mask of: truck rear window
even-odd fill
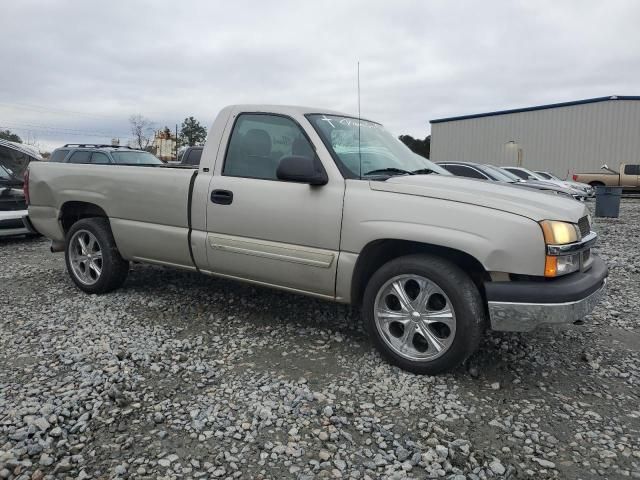
[[[626,164],[624,170],[624,174],[627,175],[640,175],[640,165],[636,165]]]

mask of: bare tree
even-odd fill
[[[153,131],[153,122],[139,114],[137,115],[132,115],[129,119],[134,146],[142,150],[146,149],[149,145],[152,139]]]
[[[26,136],[27,137],[20,142],[24,144],[24,145],[32,147],[39,152],[42,152],[43,150],[42,146],[36,134],[30,131],[28,131]]]

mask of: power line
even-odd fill
[[[26,123],[18,123],[12,122],[8,126],[11,128],[24,128],[22,127],[39,129],[54,130],[63,132],[72,132],[86,134],[105,135],[114,136],[112,135],[120,136],[129,135],[129,132],[125,134],[121,133],[120,134],[116,134],[112,132],[104,131],[76,129],[75,128],[59,127],[49,125]]]
[[[42,113],[61,113],[75,115],[80,115],[100,119],[122,119],[124,115],[127,117],[130,115],[115,114],[107,115],[64,109],[53,107],[30,104],[12,102],[0,101],[0,108],[8,108],[14,110],[21,110],[25,109],[32,110]],[[145,115],[166,116],[166,112],[154,111],[149,111],[145,109]],[[139,110],[139,107],[133,107],[131,111]]]
[[[62,109],[51,107],[40,106],[36,105],[19,103],[13,103],[0,101],[0,106],[4,106],[13,109],[27,109],[34,110],[40,112],[44,112],[65,113],[75,115],[81,115],[96,118],[112,118],[121,118],[120,116],[112,115],[105,115]]]
[[[126,137],[130,134],[108,134],[92,132],[87,132],[79,133],[60,131],[60,129],[51,128],[51,129],[42,128],[20,127],[15,126],[7,124],[2,124],[0,128],[6,129],[10,129],[20,131],[31,132],[35,131],[47,134],[54,134],[56,133],[64,135],[81,136],[87,137],[88,136],[102,138],[113,138]]]

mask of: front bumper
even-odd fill
[[[584,272],[577,272],[560,278],[541,281],[486,282],[485,285],[491,328],[500,331],[531,331],[543,324],[561,324],[572,323],[584,317],[594,309],[605,291],[608,269],[605,263],[595,255],[590,269]]]

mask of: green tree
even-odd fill
[[[22,143],[22,139],[16,134],[7,129],[8,130],[0,131],[0,139],[3,139],[9,141],[20,143]]]
[[[417,139],[409,135],[402,135],[398,137],[405,145],[415,153],[424,157],[428,159],[430,156],[430,135],[423,140]]]
[[[192,115],[183,121],[180,133],[181,144],[184,145],[192,146],[203,143],[206,139],[207,131]]]

